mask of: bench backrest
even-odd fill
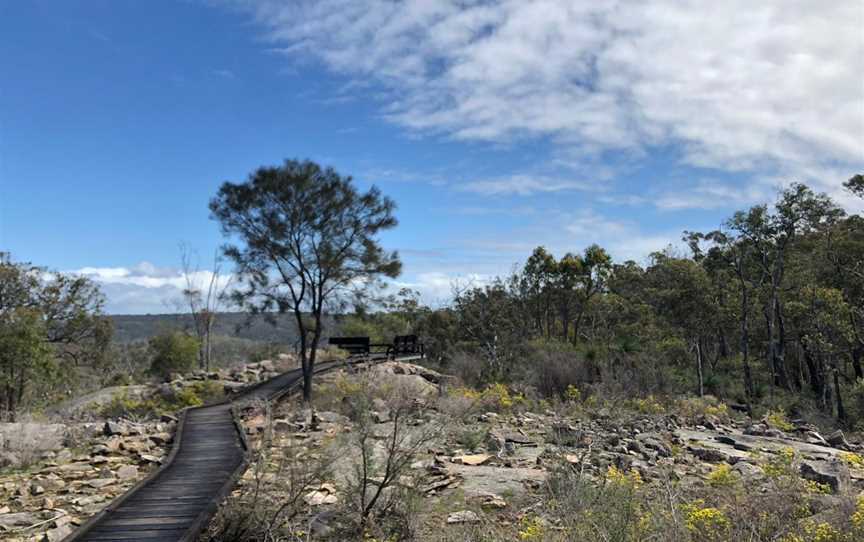
[[[415,353],[418,349],[418,339],[417,335],[403,335],[394,337],[393,346],[396,353]]]
[[[330,337],[328,340],[328,344],[338,347],[352,353],[368,353],[370,349],[370,337]]]

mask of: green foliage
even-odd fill
[[[300,339],[300,354],[304,375],[304,399],[309,400],[316,351],[323,332],[325,306],[336,304],[341,293],[361,285],[370,285],[382,277],[396,277],[402,271],[398,253],[385,251],[378,242],[378,234],[396,226],[395,203],[374,187],[365,192],[358,191],[351,178],[309,161],[286,160],[281,166],[258,168],[245,183],[225,182],[210,203],[211,214],[220,223],[223,233],[240,243],[226,247],[225,254],[240,269],[242,286],[235,291],[234,301],[254,312],[294,312]]]
[[[117,394],[101,409],[100,414],[105,417],[110,418],[148,419],[157,417],[163,414],[172,414],[184,408],[200,406],[209,403],[221,401],[224,397],[224,391],[221,385],[213,381],[200,381],[178,388],[170,399],[159,395],[143,398],[130,397],[126,392]]]
[[[172,373],[184,373],[193,370],[196,366],[200,346],[197,339],[187,334],[175,331],[163,333],[150,339],[149,346],[152,357],[150,372],[165,379]]]
[[[0,313],[0,396],[3,400],[0,410],[0,418],[14,419],[18,407],[25,398],[26,389],[23,384],[37,378],[49,378],[55,375],[57,368],[51,348],[45,341],[45,326],[40,311],[24,308],[16,308],[5,313]]]
[[[45,403],[59,396],[67,395],[82,382],[100,379],[88,377],[103,372],[109,361],[106,354],[112,331],[110,323],[102,314],[103,298],[97,286],[86,278],[48,271],[30,264],[12,262],[8,254],[0,252],[0,357],[0,418],[14,419],[19,409]],[[61,371],[64,378],[56,378]]]

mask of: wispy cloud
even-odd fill
[[[538,176],[523,174],[517,174],[506,177],[468,182],[456,186],[457,190],[486,195],[513,195],[526,196],[538,193],[544,193],[581,190],[586,190],[590,188],[591,184],[580,181],[556,178],[547,176]]]
[[[720,181],[702,180],[694,186],[689,186],[684,189],[666,193],[651,200],[659,209],[666,210],[699,209],[714,209],[746,206],[772,200],[772,191],[762,184],[754,184],[744,187],[737,187]]]
[[[226,69],[215,69],[210,71],[211,75],[225,79],[236,79],[236,74],[232,70]]]
[[[653,147],[676,146],[682,163],[719,170],[777,174],[836,189],[845,177],[831,178],[823,174],[836,167],[848,173],[864,165],[864,101],[859,78],[864,69],[864,12],[853,2],[830,3],[732,0],[708,5],[698,0],[648,0],[640,2],[549,0],[443,0],[439,2],[392,2],[384,0],[244,0],[237,3],[250,12],[272,42],[291,62],[305,63],[314,58],[351,80],[377,85],[369,93],[383,99],[382,112],[390,121],[412,130],[446,134],[454,138],[498,142],[527,138],[547,138],[566,155],[580,157],[612,151],[638,157]]]

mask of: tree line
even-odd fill
[[[802,184],[793,184],[780,192],[775,202],[736,212],[716,231],[683,233],[686,250],[680,254],[671,248],[651,254],[645,266],[631,260],[616,264],[599,245],[557,257],[542,247],[537,247],[518,271],[484,285],[458,289],[449,308],[426,312],[418,324],[442,365],[457,365],[468,377],[480,381],[530,382],[553,393],[564,391],[568,383],[613,385],[649,391],[718,395],[749,410],[760,404],[777,404],[802,409],[812,406],[842,422],[855,423],[864,413],[864,218],[847,213],[828,197]],[[849,191],[864,198],[864,177],[857,175],[844,184]]]

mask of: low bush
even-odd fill
[[[167,332],[152,337],[149,342],[149,346],[152,356],[150,372],[155,375],[165,378],[169,377],[171,373],[184,373],[192,371],[197,363],[200,344],[197,339],[185,333],[179,332]]]
[[[211,381],[200,381],[180,388],[169,398],[157,395],[144,398],[131,397],[124,392],[116,395],[101,409],[100,414],[107,418],[117,418],[121,417],[139,420],[153,418],[178,411],[184,408],[199,406],[213,402],[218,402],[224,398],[224,390],[218,383]]]

